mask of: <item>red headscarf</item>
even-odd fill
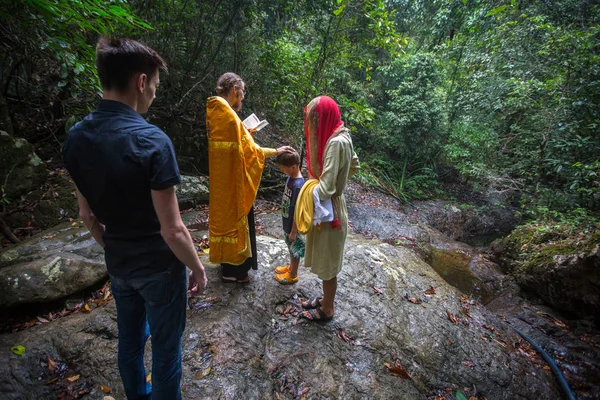
[[[323,156],[326,145],[328,141],[343,124],[339,107],[333,99],[327,96],[321,96],[312,100],[305,108],[305,114],[304,127],[306,136],[307,152],[307,165],[309,174],[313,177],[317,178],[321,175],[323,164]]]

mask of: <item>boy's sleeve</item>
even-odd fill
[[[151,190],[163,190],[181,183],[181,179],[173,145],[170,139],[165,133],[157,129],[144,137],[145,152],[147,157],[146,167]]]
[[[302,185],[298,186],[297,184],[293,189],[292,192],[292,196],[290,202],[290,208],[289,213],[290,217],[294,222],[295,218],[295,208],[298,197],[300,192],[302,188]]]

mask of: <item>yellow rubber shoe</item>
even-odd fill
[[[279,266],[275,268],[276,275],[277,274],[284,274],[289,272],[289,265],[284,265],[286,266]]]
[[[298,282],[298,277],[292,278],[289,272],[287,272],[283,274],[278,274],[274,277],[278,282],[285,285],[289,285],[294,284]]]

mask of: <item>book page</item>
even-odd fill
[[[261,130],[263,128],[269,124],[266,120],[260,121],[258,117],[253,113],[244,120],[242,122],[244,125],[248,130],[253,129],[257,131]]]
[[[260,121],[257,116],[253,113],[244,120],[242,121],[246,129],[254,129],[259,125]]]

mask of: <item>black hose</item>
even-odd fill
[[[558,382],[562,389],[568,400],[577,400],[573,393],[560,370],[558,368],[556,364],[550,356],[536,343],[530,338],[509,323],[508,325],[515,331],[525,340],[529,343],[541,354],[544,359],[549,365],[551,369],[557,378]]]

